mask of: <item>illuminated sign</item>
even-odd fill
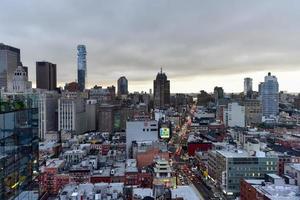
[[[170,129],[168,128],[160,128],[160,138],[170,138]]]

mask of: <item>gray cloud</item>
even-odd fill
[[[35,60],[48,60],[58,64],[58,79],[61,83],[76,80],[76,47],[78,43],[86,44],[88,53],[88,79],[90,84],[115,84],[117,78],[122,75],[126,75],[131,81],[148,84],[155,76],[161,65],[173,80],[180,79],[186,77],[227,74],[237,74],[265,70],[299,70],[300,56],[300,14],[298,10],[300,2],[296,0],[256,0],[250,1],[228,0],[194,0],[190,1],[170,0],[153,0],[95,1],[48,0],[44,1],[34,0],[2,0],[0,8],[0,41],[18,47],[22,50],[22,60],[24,64],[30,66],[30,78],[35,81]]]

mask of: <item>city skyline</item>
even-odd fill
[[[214,86],[223,86],[226,92],[243,92],[243,79],[250,76],[253,80],[253,89],[257,90],[258,85],[269,71],[278,77],[280,85],[280,90],[291,92],[299,92],[298,85],[300,81],[296,75],[300,73],[300,67],[298,23],[300,17],[297,10],[299,2],[293,1],[289,3],[278,1],[254,1],[243,3],[234,0],[230,5],[224,2],[204,1],[191,1],[188,5],[177,1],[168,1],[161,3],[142,1],[125,1],[121,3],[108,2],[86,2],[73,4],[69,1],[54,3],[50,1],[39,2],[35,1],[19,2],[14,4],[9,1],[4,1],[2,5],[4,9],[0,14],[0,19],[5,29],[0,34],[1,42],[21,49],[22,59],[23,64],[29,68],[29,78],[35,87],[35,62],[39,60],[48,60],[58,65],[57,76],[59,86],[63,86],[67,82],[76,80],[77,67],[76,48],[77,44],[84,44],[89,50],[88,57],[87,88],[97,85],[116,85],[117,79],[122,76],[126,76],[130,82],[128,91],[148,91],[152,86],[152,81],[161,66],[167,74],[171,82],[171,92],[198,92],[203,89],[212,93]],[[155,11],[155,15],[146,13],[148,9]],[[20,11],[28,8],[31,12],[24,13]],[[22,13],[22,17],[14,14],[15,12]],[[46,6],[47,10],[39,9]],[[128,16],[125,21],[124,15]]]

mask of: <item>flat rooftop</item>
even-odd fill
[[[281,185],[269,184],[264,185],[266,186],[259,185],[255,185],[252,187],[256,188],[256,190],[262,193],[270,199],[273,200],[299,200],[300,198],[300,191],[299,186],[293,185],[286,185],[288,184]]]

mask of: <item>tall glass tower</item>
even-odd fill
[[[86,76],[86,57],[86,49],[85,45],[78,45],[77,48],[77,57],[78,55],[77,62],[77,75],[79,87],[79,88],[82,92],[85,88]]]
[[[278,95],[279,89],[279,85],[276,77],[271,75],[270,71],[268,74],[268,76],[265,76],[265,80],[262,84],[261,86],[261,90],[262,106],[263,116],[269,117],[270,116],[275,116],[278,114],[279,110],[279,93]]]

